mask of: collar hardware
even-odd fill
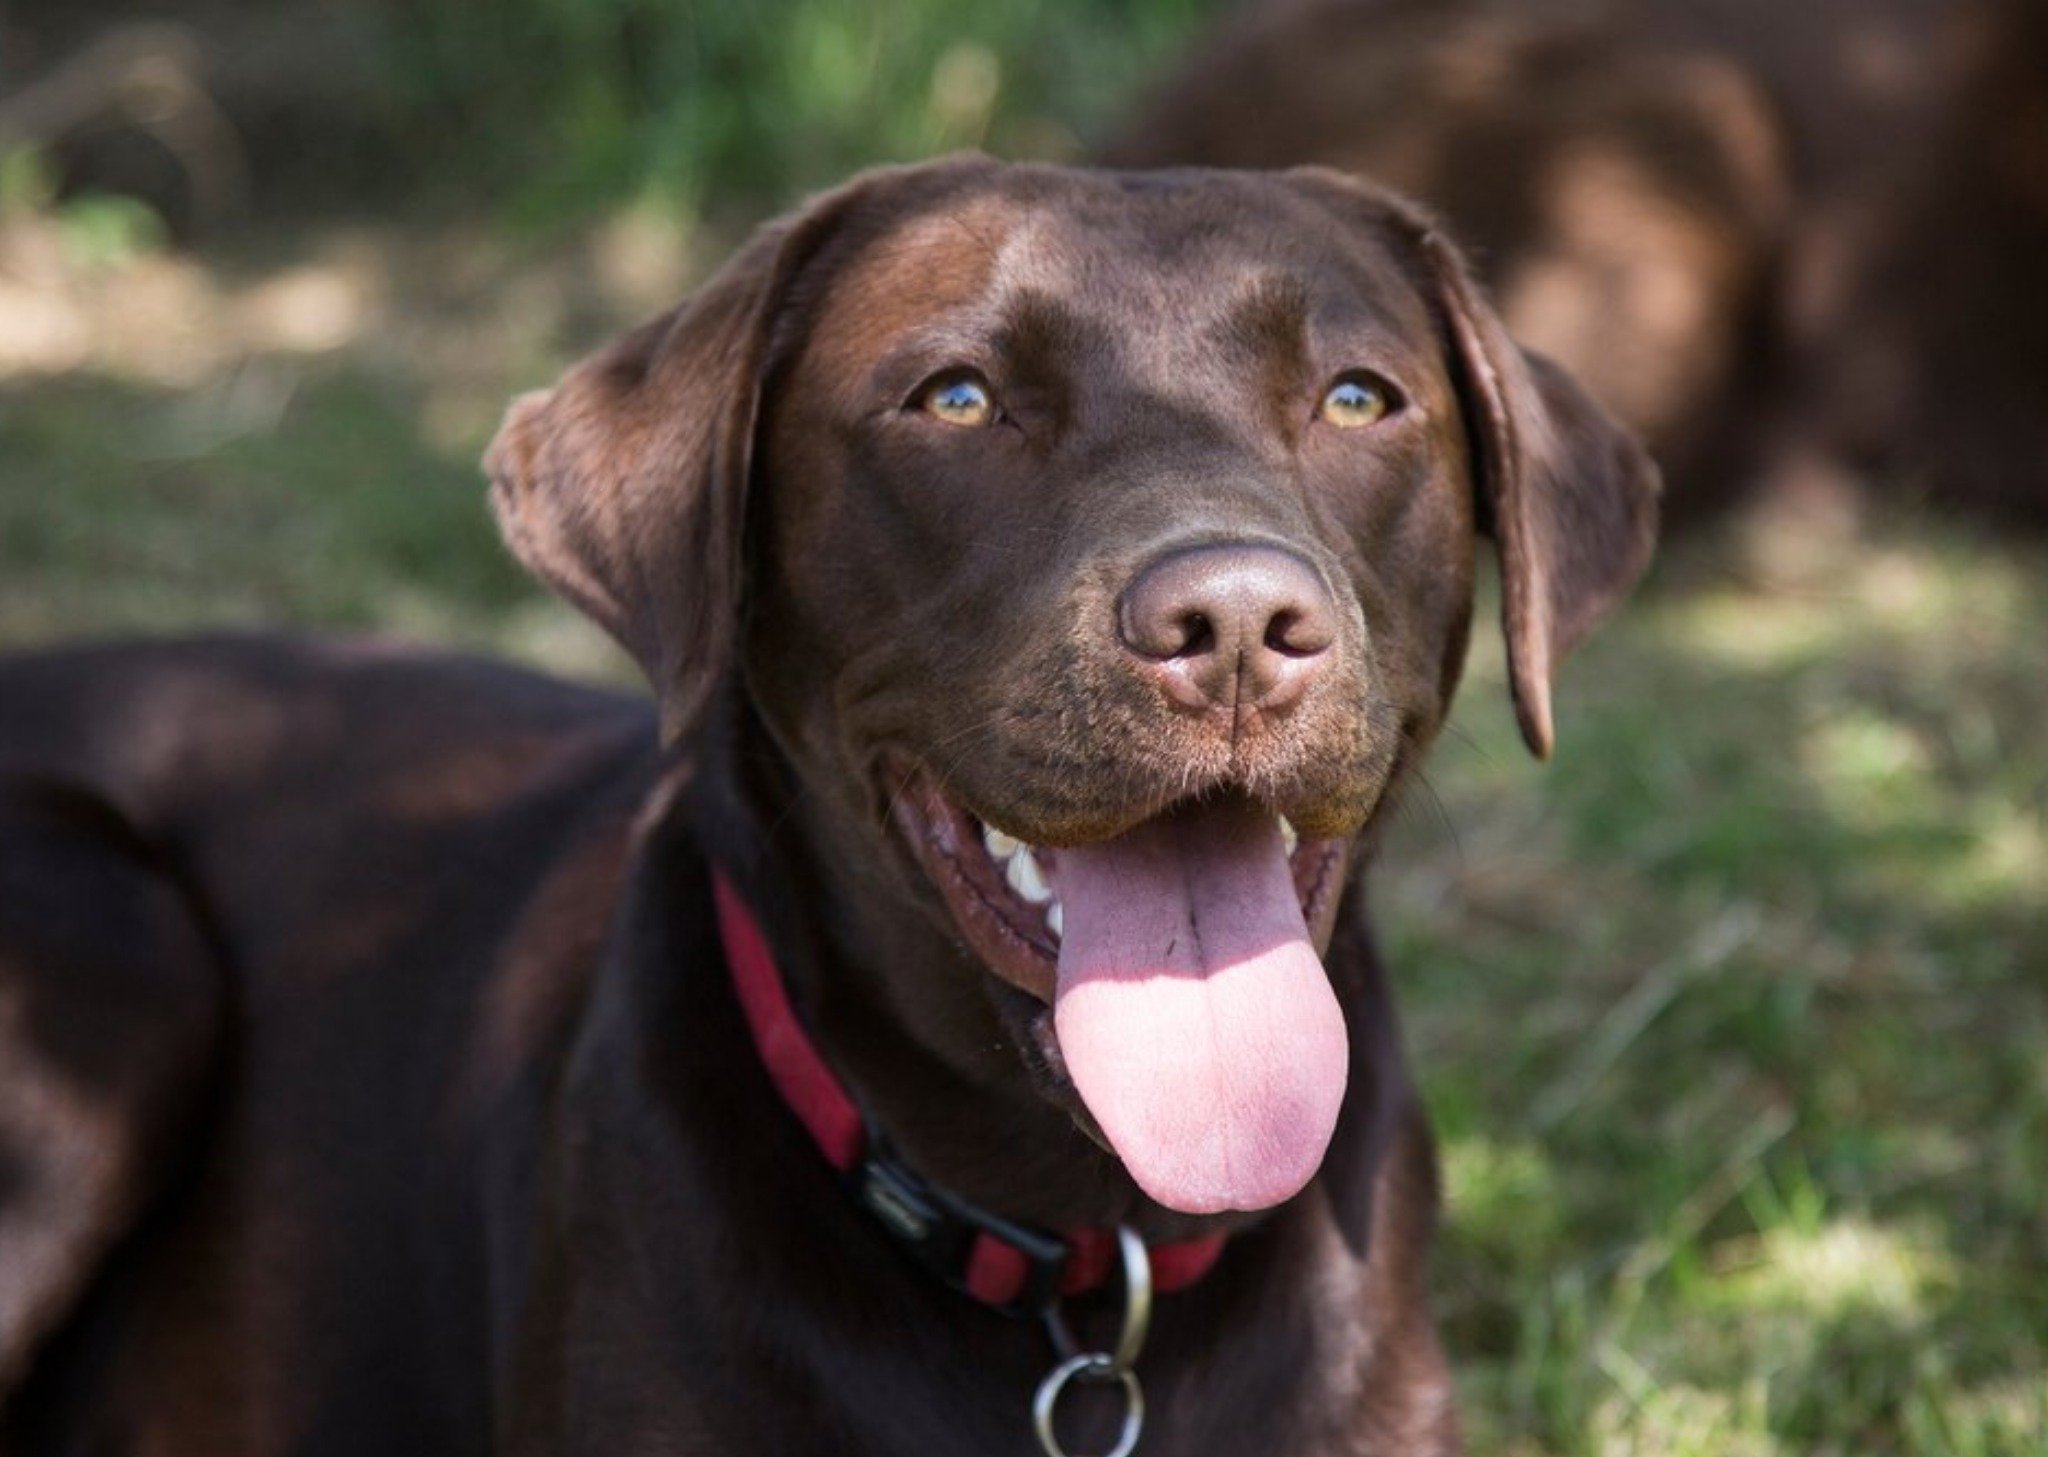
[[[1000,1218],[929,1183],[872,1137],[869,1151],[846,1178],[854,1197],[915,1260],[947,1285],[1012,1315],[1028,1316],[1054,1307],[1072,1248],[1057,1236]],[[1005,1265],[1002,1279],[991,1278],[992,1265]],[[1015,1251],[1013,1258],[997,1251]]]
[[[1116,1231],[1123,1265],[1123,1319],[1114,1352],[1081,1351],[1056,1306],[1048,1307],[1045,1316],[1057,1353],[1063,1357],[1038,1385],[1033,1402],[1034,1431],[1045,1457],[1071,1457],[1054,1430],[1059,1399],[1069,1383],[1078,1380],[1085,1384],[1115,1384],[1124,1402],[1124,1413],[1118,1437],[1104,1457],[1130,1457],[1142,1433],[1145,1411],[1144,1392],[1134,1369],[1149,1330],[1154,1276],[1145,1243],[1125,1225]]]

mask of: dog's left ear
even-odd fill
[[[1503,613],[1512,694],[1523,739],[1537,757],[1549,757],[1554,741],[1550,688],[1554,665],[1627,594],[1649,563],[1655,540],[1659,473],[1643,447],[1558,366],[1514,344],[1456,248],[1424,211],[1397,195],[1326,169],[1304,168],[1291,174],[1298,183],[1340,200],[1341,208],[1396,236],[1420,269],[1452,348],[1455,379],[1472,441],[1480,524],[1495,538],[1501,566]]]
[[[1647,567],[1655,544],[1660,473],[1637,437],[1614,421],[1561,367],[1513,343],[1454,246],[1432,227],[1417,239],[1455,343],[1463,402],[1474,439],[1482,524],[1492,532],[1498,550],[1511,690],[1524,742],[1538,758],[1548,758],[1554,745],[1551,687],[1553,667],[1624,597]]]

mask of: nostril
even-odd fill
[[[1302,624],[1301,613],[1290,609],[1276,613],[1269,621],[1263,639],[1265,649],[1287,656],[1299,656],[1319,650],[1296,640]]]
[[[1209,617],[1201,612],[1192,612],[1184,615],[1179,624],[1179,645],[1168,657],[1196,657],[1215,651],[1217,642],[1216,631]]]
[[[1137,594],[1120,605],[1119,635],[1126,646],[1143,657],[1164,664],[1214,655],[1219,645],[1219,626],[1206,605],[1172,601],[1160,602]]]
[[[1316,656],[1332,646],[1333,635],[1328,624],[1319,613],[1291,607],[1277,611],[1269,621],[1263,640],[1267,649],[1288,657],[1301,658]]]

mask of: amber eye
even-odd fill
[[[1322,419],[1340,428],[1358,428],[1374,424],[1392,412],[1396,398],[1392,387],[1376,377],[1362,372],[1342,376],[1325,394],[1318,411]]]
[[[916,408],[948,424],[965,427],[975,427],[988,424],[995,418],[996,410],[990,391],[983,381],[971,374],[953,374],[936,380],[923,387],[913,402]]]

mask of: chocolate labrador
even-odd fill
[[[964,159],[868,174],[765,229],[692,298],[514,405],[488,458],[498,519],[519,558],[632,651],[655,706],[481,662],[377,647],[239,639],[49,652],[0,665],[0,1443],[8,1453],[1104,1453],[1438,1454],[1457,1450],[1450,1385],[1425,1304],[1434,1163],[1358,888],[1380,825],[1443,721],[1467,645],[1478,537],[1498,547],[1514,700],[1530,747],[1550,749],[1552,667],[1645,567],[1656,485],[1647,457],[1556,368],[1512,344],[1430,218],[1339,174],[1093,173]]]

